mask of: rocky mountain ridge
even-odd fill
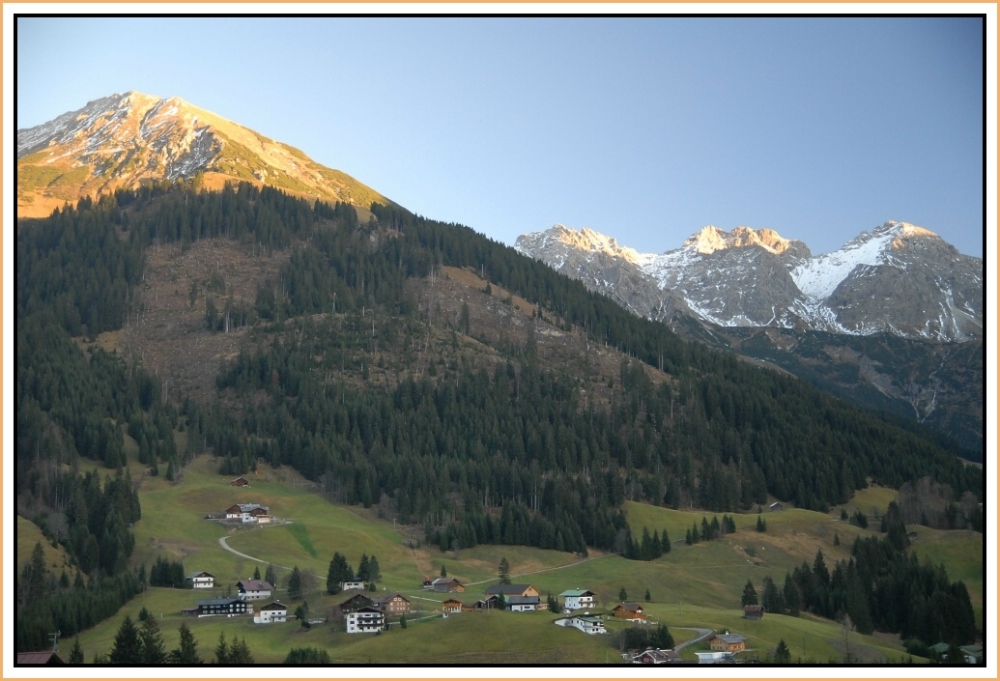
[[[889,221],[869,232],[864,232],[833,253],[814,256],[803,242],[783,238],[774,230],[738,227],[728,233],[710,225],[687,239],[681,247],[661,254],[643,254],[593,230],[576,231],[559,224],[544,232],[521,235],[515,248],[614,298],[639,315],[662,320],[686,311],[699,320],[721,327],[772,327],[864,336],[887,332],[904,338],[959,342],[982,337],[982,259],[963,255],[931,231],[903,222]]]
[[[220,187],[226,180],[240,180],[272,186],[302,197],[351,203],[365,209],[373,202],[392,203],[382,195],[340,171],[320,165],[295,148],[273,140],[176,97],[165,99],[132,91],[101,98],[42,125],[17,131],[17,204],[19,217],[41,217],[67,202],[74,203],[81,198],[138,186],[142,182],[198,177],[209,187]]]

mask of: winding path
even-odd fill
[[[677,629],[694,630],[700,634],[695,638],[680,644],[674,648],[675,652],[678,652],[685,647],[699,643],[713,635],[714,630],[710,629],[690,627],[673,627]]]
[[[218,539],[220,545],[223,549],[243,558],[266,564],[274,565],[274,567],[288,570],[292,570],[293,568],[268,562],[263,560],[238,551],[234,549],[227,544],[228,535],[221,537]]]

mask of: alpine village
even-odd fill
[[[14,638],[18,665],[300,664],[385,665],[575,665],[984,664],[984,567],[982,437],[982,283],[978,280],[978,322],[960,338],[909,340],[881,332],[856,341],[872,357],[881,345],[963,357],[944,381],[956,392],[979,384],[941,424],[921,423],[865,390],[839,390],[822,352],[813,350],[812,379],[748,353],[731,332],[695,316],[638,314],[533,255],[491,240],[470,228],[416,215],[342,172],[318,165],[302,152],[182,101],[128,92],[98,99],[45,125],[17,131],[16,338],[16,574]],[[944,241],[932,232],[886,223],[901,254]],[[801,331],[801,342],[841,348],[847,343],[831,332]]]

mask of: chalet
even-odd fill
[[[604,634],[606,631],[603,618],[598,615],[583,614],[559,619],[554,622],[559,626],[568,627],[574,627],[587,634]]]
[[[720,652],[733,653],[740,652],[745,650],[746,639],[742,635],[726,633],[717,635],[710,639],[709,644],[710,650],[714,652]]]
[[[198,617],[217,616],[225,616],[229,617],[253,614],[253,605],[242,598],[217,598],[197,601],[197,607],[189,609],[182,610],[182,614],[187,615],[193,615]]]
[[[409,614],[411,606],[410,601],[399,593],[393,593],[393,594],[376,599],[371,602],[373,606],[381,610],[387,615],[398,615]]]
[[[633,664],[641,664],[654,665],[665,664],[677,661],[680,657],[672,650],[649,649],[631,658]]]
[[[581,589],[575,589],[562,592],[559,596],[564,599],[564,606],[565,610],[569,611],[594,607],[596,594],[592,591]]]
[[[535,588],[528,584],[497,584],[486,589],[484,593],[487,595],[503,595],[509,599],[511,596],[540,597],[540,592]]]
[[[271,518],[268,507],[257,504],[235,504],[225,510],[225,516],[227,520],[239,520],[244,523],[263,523],[270,522]]]
[[[186,583],[190,584],[192,589],[209,589],[214,588],[214,576],[209,573],[201,571],[189,573],[185,578]]]
[[[276,601],[272,603],[264,606],[259,609],[258,614],[254,616],[254,622],[260,624],[267,624],[275,622],[287,622],[287,606]]]
[[[750,620],[759,620],[763,618],[764,614],[764,610],[762,605],[746,605],[744,608],[744,618]]]
[[[445,614],[454,613],[460,613],[463,608],[463,603],[456,599],[448,599],[442,603],[442,610]]]
[[[429,577],[425,575],[422,584],[422,589],[429,590],[433,588],[433,581]]]
[[[781,502],[774,502],[769,505],[768,509],[772,512],[779,511],[783,511],[783,506]]]
[[[479,611],[475,603],[470,604],[466,603],[462,603],[461,612],[474,612]]]
[[[346,580],[340,583],[341,588],[343,591],[356,590],[363,590],[367,587],[364,581],[355,578],[350,580]]]
[[[616,618],[624,619],[633,622],[645,622],[647,618],[643,611],[641,605],[633,602],[623,602],[613,609],[611,615]]]
[[[431,589],[436,592],[464,592],[465,588],[456,578],[437,578],[431,584]]]
[[[362,608],[370,607],[374,607],[373,600],[364,594],[356,594],[343,602],[339,606],[342,613],[347,614],[358,610]]]
[[[251,486],[249,482],[246,478],[242,477],[238,477],[230,482],[230,486],[239,487],[246,487]]]
[[[539,596],[521,596],[513,595],[506,597],[506,602],[508,609],[512,612],[517,612],[534,611],[542,609]]]
[[[56,652],[51,651],[27,652],[17,653],[16,665],[65,665],[64,661],[60,658]]]
[[[385,616],[383,612],[373,607],[364,607],[345,615],[346,628],[346,633],[380,633],[385,627]]]
[[[267,581],[250,579],[240,581],[236,584],[240,598],[244,600],[263,600],[271,597],[273,590],[273,586]]]

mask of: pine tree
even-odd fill
[[[233,642],[230,647],[229,651],[227,664],[234,665],[250,665],[255,663],[254,658],[245,639],[234,638]]]
[[[446,578],[447,576],[447,572],[446,565],[442,564],[440,572],[440,577],[442,578]]]
[[[624,602],[628,600],[628,595],[626,590],[623,585],[620,589],[618,596],[619,601]]]
[[[126,615],[115,637],[112,650],[109,656],[109,663],[114,664],[133,665],[142,663],[143,655],[143,648],[139,633],[130,616]]]
[[[368,570],[370,582],[374,584],[382,580],[382,576],[379,563],[377,558],[374,554],[369,558]]]
[[[172,664],[188,665],[197,664],[203,664],[197,653],[197,642],[185,621],[179,628],[179,647],[171,651],[168,655],[168,662]]]
[[[758,595],[751,581],[748,579],[743,592],[741,600],[742,606],[753,605],[758,605]]]
[[[229,664],[230,660],[230,648],[226,642],[224,633],[220,633],[219,642],[215,649],[215,664],[221,664],[219,665]]]
[[[275,570],[273,564],[269,564],[265,572],[265,581],[273,586],[277,586],[277,582]]]
[[[799,593],[798,589],[794,583],[790,574],[786,573],[785,579],[782,592],[785,607],[791,616],[798,616],[801,605]]]
[[[77,665],[84,664],[84,655],[78,636],[75,640],[68,659],[68,664]]]
[[[288,589],[288,597],[293,600],[297,600],[302,598],[302,581],[301,574],[297,566],[294,566],[290,577],[289,578],[287,587]]]
[[[782,638],[779,642],[773,657],[773,661],[778,664],[787,664],[791,662],[791,654],[788,647]]]
[[[367,583],[371,581],[369,575],[369,557],[363,552],[359,565],[357,576],[358,580]]]
[[[499,583],[502,584],[510,584],[510,564],[504,556],[499,563],[498,571]]]
[[[167,659],[167,655],[157,621],[152,615],[145,619],[139,632],[142,650],[142,663],[151,665],[156,664],[164,664]]]
[[[252,578],[254,580],[260,580],[261,578],[259,567],[259,565],[258,564],[255,568]]]

